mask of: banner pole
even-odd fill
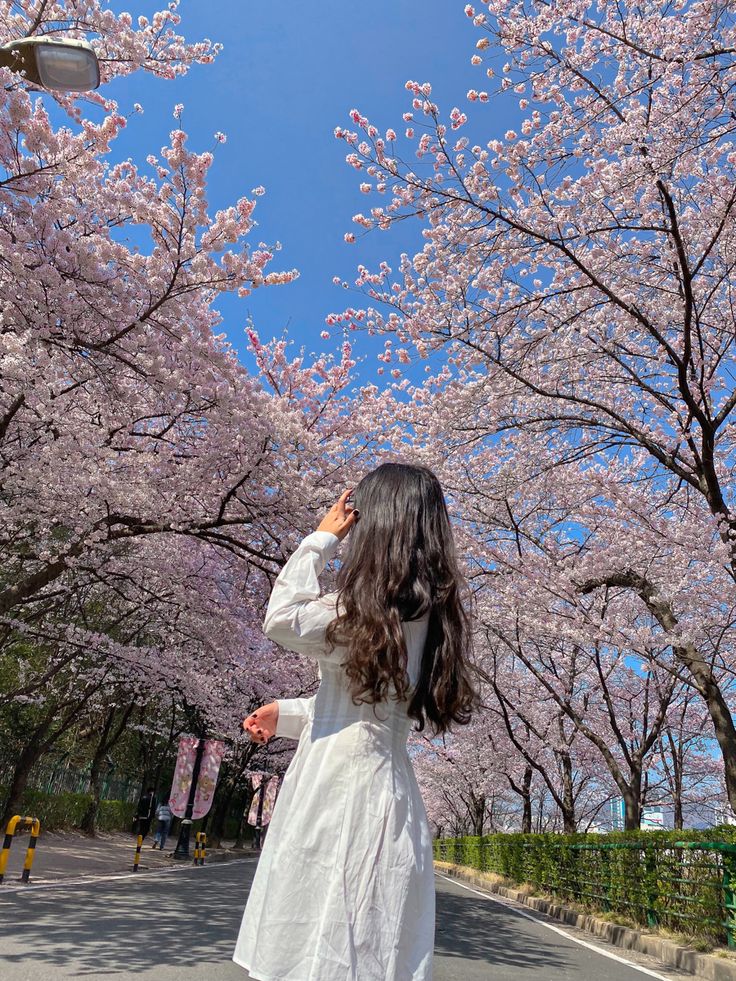
[[[189,842],[192,823],[192,817],[197,786],[205,744],[205,738],[199,737],[189,793],[185,814],[181,822],[177,844],[172,857],[179,859],[189,859]]]

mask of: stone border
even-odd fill
[[[434,867],[445,874],[506,898],[591,934],[617,947],[646,954],[658,960],[663,966],[674,967],[708,981],[736,981],[736,961],[731,961],[708,954],[703,954],[654,934],[642,932],[598,918],[592,915],[580,913],[563,905],[490,880],[480,873],[456,864],[434,860]]]

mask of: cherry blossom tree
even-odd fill
[[[442,115],[429,83],[406,82],[410,101],[402,128],[382,130],[356,109],[350,127],[335,130],[375,207],[353,219],[360,228],[385,230],[413,216],[421,225],[423,244],[415,255],[404,254],[396,272],[386,262],[374,271],[360,265],[355,285],[370,297],[367,309],[331,314],[327,321],[384,336],[397,405],[423,447],[437,440],[459,516],[475,530],[480,522],[505,531],[503,546],[483,545],[473,560],[498,629],[513,639],[513,617],[500,624],[495,591],[512,582],[519,606],[563,638],[572,617],[587,636],[583,651],[601,641],[655,660],[654,667],[693,687],[705,703],[721,751],[729,800],[736,809],[736,732],[729,702],[734,668],[729,636],[736,578],[736,518],[732,501],[734,316],[731,298],[736,202],[733,72],[736,24],[733,12],[710,0],[649,4],[565,2],[554,6],[493,0],[464,10],[479,32],[472,61],[491,81],[468,92],[469,107]],[[499,133],[491,107],[504,99],[519,123]],[[431,376],[418,385],[407,372],[423,361]],[[525,541],[524,556],[513,554],[513,541]],[[565,600],[551,610],[551,596]]]
[[[489,720],[478,717],[460,732],[445,740],[446,744],[437,744],[425,739],[418,743],[413,753],[413,761],[430,822],[437,836],[478,835],[500,830],[509,830],[520,823],[519,807],[502,770],[498,768],[488,730]]]
[[[677,829],[685,828],[686,808],[717,806],[722,802],[722,769],[712,750],[713,736],[709,717],[702,700],[694,689],[689,688],[673,701],[651,761],[652,769],[658,777],[659,786],[651,803],[657,803],[661,800],[672,806],[673,826]]]
[[[526,763],[525,780],[530,785],[533,773],[546,788],[560,816],[561,829],[566,833],[576,833],[580,824],[593,816],[602,799],[607,796],[600,778],[601,763],[605,764],[593,744],[582,736],[576,719],[570,717],[543,685],[535,684],[535,676],[508,657],[495,655],[486,659],[492,671],[491,682],[495,705],[488,708],[497,715],[507,736],[505,751],[500,750],[501,758],[515,762],[521,759]],[[571,665],[562,683],[563,698],[569,700],[576,686],[575,667]],[[532,830],[531,797],[528,801],[529,812],[526,830]]]
[[[116,137],[135,120],[104,94],[107,81],[139,70],[170,80],[217,56],[219,44],[186,41],[178,32],[177,2],[147,18],[114,13],[97,0],[0,2],[0,42],[40,35],[89,38],[101,63],[102,87],[84,96],[33,93],[10,69],[0,69],[0,663],[5,704],[26,717],[28,739],[18,750],[6,807],[12,809],[37,758],[78,725],[103,727],[93,762],[124,721],[126,703],[142,707],[172,701],[178,712],[234,739],[233,752],[245,741],[238,724],[262,700],[310,687],[315,674],[268,644],[258,631],[270,585],[301,535],[312,529],[351,467],[359,469],[366,444],[360,395],[353,411],[351,346],[308,362],[284,340],[264,341],[251,324],[247,334],[260,371],[249,375],[224,336],[216,306],[217,296],[288,284],[298,273],[272,269],[279,246],[250,242],[260,187],[211,215],[206,182],[215,156],[190,148],[179,105],[167,146],[143,160],[112,161]],[[147,715],[152,734],[168,729],[167,715]]]

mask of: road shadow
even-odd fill
[[[498,904],[470,894],[458,894],[447,891],[438,885],[436,903],[435,955],[485,963],[491,968],[510,967],[520,974],[527,971],[538,978],[550,976],[558,972],[561,977],[567,977],[571,965],[564,948],[560,948],[560,937],[550,933],[540,936],[541,929]]]
[[[117,881],[37,890],[15,895],[0,893],[0,914],[5,925],[0,935],[0,974],[3,978],[92,977],[145,975],[163,981],[247,979],[247,974],[231,960],[257,861],[248,859],[175,873],[149,874]],[[514,979],[528,977],[537,981],[557,977],[572,981],[634,976],[602,966],[599,956],[489,900],[461,891],[451,884],[436,880],[435,976]]]
[[[206,979],[208,966],[216,967],[221,978],[223,963],[231,962],[234,977],[246,979],[246,972],[232,963],[231,958],[256,864],[253,860],[224,865],[220,864],[198,869],[196,874],[145,875],[132,879],[79,886],[72,889],[52,888],[30,892],[16,897],[0,894],[2,918],[5,923],[2,946],[0,975],[8,977],[14,965],[23,965],[24,977],[32,977],[32,964],[53,965],[61,975],[78,977],[141,973],[163,966],[170,972],[177,967],[198,969],[199,976]]]

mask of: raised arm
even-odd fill
[[[324,636],[327,625],[336,615],[336,604],[337,594],[320,595],[319,576],[327,563],[334,554],[339,543],[338,537],[330,532],[317,530],[306,536],[284,566],[274,584],[269,601],[263,626],[263,633],[270,639],[287,649],[317,658],[327,656],[327,647]]]

